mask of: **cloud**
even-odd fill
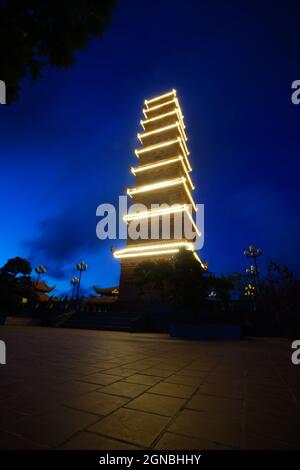
[[[77,203],[52,216],[46,218],[39,224],[36,237],[31,240],[26,240],[24,244],[31,262],[37,264],[45,264],[47,267],[47,272],[55,279],[63,279],[71,275],[74,271],[74,264],[91,252],[103,246],[97,237],[95,232],[97,220],[96,215],[97,202],[92,199],[88,199]]]

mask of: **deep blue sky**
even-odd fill
[[[23,83],[21,99],[10,106],[0,106],[1,171],[0,175],[1,199],[0,264],[17,255],[28,257],[34,263],[44,264],[48,268],[47,282],[57,285],[57,293],[69,288],[69,278],[75,274],[74,264],[82,258],[90,265],[82,284],[87,289],[94,284],[106,286],[118,283],[119,267],[109,251],[111,242],[101,242],[95,237],[96,206],[103,202],[114,202],[133,182],[129,169],[136,161],[133,151],[138,144],[136,139],[144,100],[176,87],[184,112],[196,190],[194,197],[197,202],[205,204],[205,244],[201,254],[215,273],[227,273],[245,269],[246,262],[241,253],[251,242],[264,249],[264,263],[271,258],[285,263],[300,273],[299,250],[299,176],[300,172],[299,143],[300,106],[293,105],[290,98],[292,81],[300,78],[299,43],[298,38],[300,11],[295,2],[281,2],[281,8],[273,5],[277,2],[205,1],[200,0],[143,2],[135,0],[119,0],[111,25],[101,41],[93,40],[88,48],[78,53],[76,65],[69,70],[45,69],[42,79],[32,85],[28,80]]]

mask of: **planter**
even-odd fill
[[[189,324],[181,324],[171,324],[169,327],[169,332],[170,336],[184,339],[201,340],[239,340],[241,337],[241,332],[240,325],[234,324],[201,324],[197,325]]]

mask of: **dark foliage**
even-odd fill
[[[15,258],[9,259],[5,265],[0,270],[0,314],[5,315],[22,311],[22,298],[26,298],[28,303],[37,298],[32,283],[30,275],[32,270],[30,263],[26,260],[17,256]]]
[[[273,329],[275,333],[287,335],[294,335],[300,332],[300,282],[288,268],[287,266],[282,266],[272,261],[268,265],[267,273],[260,283],[259,294],[257,300],[257,318],[256,320],[258,327]]]
[[[86,47],[91,37],[101,37],[110,22],[112,10],[115,5],[116,0],[1,0],[0,5],[0,79],[6,83],[7,95],[7,103],[11,102],[18,98],[21,79],[28,75],[34,80],[39,77],[44,66],[48,65],[56,67],[70,67],[74,62],[74,51]]]
[[[220,278],[214,276],[203,269],[190,251],[182,250],[169,261],[160,260],[156,261],[146,261],[141,263],[136,267],[134,275],[136,284],[141,294],[151,300],[159,300],[169,306],[175,314],[177,321],[181,319],[194,322],[208,309],[208,296],[210,291],[213,290],[217,293],[222,305],[226,307],[229,299],[229,290],[232,286],[231,282],[222,277]]]

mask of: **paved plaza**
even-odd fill
[[[1,326],[0,337],[7,344],[7,365],[0,365],[0,449],[129,449],[205,450],[214,449],[300,449],[300,366],[292,365],[290,341],[280,339],[250,339],[233,342],[201,342],[176,340],[162,334],[134,334],[117,332]]]

